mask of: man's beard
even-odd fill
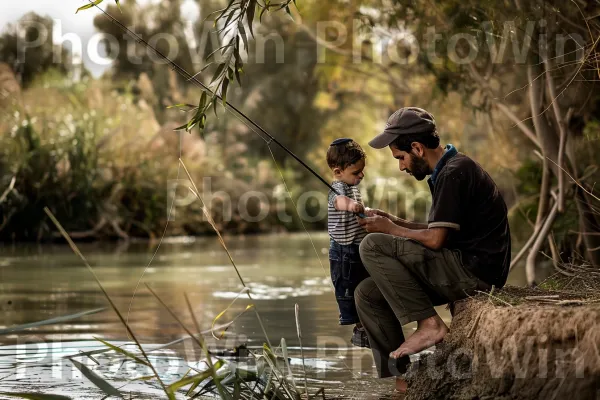
[[[431,173],[430,169],[425,159],[421,157],[411,154],[411,163],[409,171],[413,176],[416,180],[421,181],[428,175]]]

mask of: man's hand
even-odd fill
[[[379,216],[390,219],[395,225],[409,229],[415,230],[420,229],[427,229],[428,225],[423,223],[413,222],[407,221],[403,219],[390,214],[384,211],[377,209],[365,208],[365,213],[367,217]]]
[[[366,208],[365,209],[365,213],[367,217],[381,216],[385,218],[392,219],[389,213],[386,212],[378,209]]]
[[[358,222],[367,232],[371,233],[375,232],[382,233],[391,234],[397,226],[389,219],[382,216],[377,215],[370,217],[360,219],[359,217]]]

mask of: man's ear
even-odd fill
[[[412,142],[411,145],[412,151],[416,153],[419,157],[423,157],[424,155],[425,150],[424,145],[418,142]]]
[[[341,174],[342,170],[340,167],[335,167],[333,168],[333,172],[336,176],[337,175]]]

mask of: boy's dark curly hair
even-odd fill
[[[330,145],[330,146],[327,152],[327,161],[328,165],[331,169],[338,168],[342,170],[355,163],[366,158],[366,154],[358,143],[353,140],[348,141],[343,143]]]

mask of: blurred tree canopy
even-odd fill
[[[53,46],[53,22],[51,18],[38,15],[33,11],[21,17],[19,21],[7,27],[0,37],[0,61],[8,64],[14,72],[22,86],[26,87],[33,81],[36,76],[45,72],[52,68],[66,75],[70,68],[70,55],[67,49]],[[39,43],[39,45],[28,47],[23,44]]]

